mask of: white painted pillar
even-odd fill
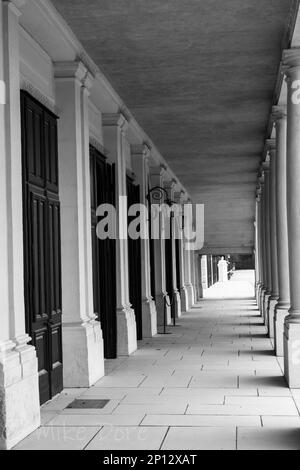
[[[261,307],[260,302],[261,297],[260,296],[263,285],[263,271],[262,251],[261,228],[261,207],[262,203],[261,196],[261,188],[259,183],[258,185],[256,195],[256,251],[255,249],[256,254],[257,276],[257,283],[256,294],[257,304],[260,311]]]
[[[271,294],[269,298],[268,309],[269,338],[274,338],[274,321],[275,307],[279,298],[278,275],[277,248],[277,236],[276,213],[276,143],[274,138],[267,141],[267,142],[270,159],[270,193],[269,197],[270,235],[270,253],[271,275]]]
[[[184,221],[183,217],[179,224],[180,234],[180,261],[181,283],[181,311],[186,312],[189,308],[189,300],[187,283],[186,272],[186,256],[185,243],[186,243],[184,235]],[[175,201],[180,204],[182,209],[183,214],[184,202],[184,193],[182,190],[179,194],[175,194]]]
[[[287,216],[287,193],[286,170],[286,149],[287,143],[286,139],[287,127],[286,107],[277,107],[273,107],[273,113],[276,129],[276,172],[277,176],[276,181],[276,203],[277,243],[278,269],[279,298],[275,309],[274,326],[275,346],[276,356],[283,356],[283,344],[284,320],[288,313],[290,305],[289,265],[288,252],[288,239]]]
[[[187,293],[185,284],[184,255],[184,246],[185,240],[184,242],[183,223],[183,217],[182,198],[183,192],[174,192],[174,199],[175,203],[179,206],[179,210],[180,214],[177,214],[176,223],[176,235],[179,241],[179,260],[180,282],[180,303],[181,307],[179,316],[182,316],[182,313],[186,312],[187,308]]]
[[[261,280],[260,295],[260,311],[263,318],[265,321],[264,314],[264,303],[266,292],[266,261],[265,238],[265,175],[263,169],[259,178],[260,190],[260,249],[260,258],[261,276],[262,282]]]
[[[287,380],[290,388],[300,388],[300,271],[299,267],[300,253],[300,213],[299,209],[300,193],[300,107],[299,93],[300,73],[300,50],[287,50],[284,55],[284,64],[286,68],[288,94],[287,103],[287,209],[288,242],[289,258],[290,292],[290,304],[289,315],[285,317],[284,334],[284,352],[285,374]]]
[[[25,325],[23,263],[23,225],[22,202],[22,167],[21,144],[20,95],[19,53],[19,19],[23,2],[3,1],[0,4],[0,80],[4,81],[6,89],[4,104],[0,102],[0,214],[1,221],[0,242],[0,294],[1,302],[0,321],[1,325],[0,330],[0,449],[10,449],[40,425],[40,418],[37,359],[34,347],[27,344],[31,340],[25,331]]]
[[[148,338],[154,336],[157,332],[157,315],[155,302],[151,294],[151,283],[150,260],[150,246],[149,239],[141,239],[141,252],[142,274],[142,319],[143,337]],[[148,203],[146,197],[148,193],[149,171],[149,166],[148,161],[150,157],[151,151],[146,144],[131,146],[131,151],[132,167],[135,174],[140,185],[140,202],[147,207]],[[147,215],[143,213],[141,215],[143,219],[142,223],[144,224],[147,236],[149,236],[148,212],[147,210]]]
[[[208,288],[208,280],[207,261],[207,255],[202,255],[201,260],[201,279],[202,285],[204,290]]]
[[[269,298],[270,300],[272,286],[271,285],[271,266],[270,229],[270,162],[267,156],[267,160],[263,164],[263,168],[265,177],[264,192],[264,242],[265,264],[265,291],[263,307],[263,314],[265,322],[269,332],[269,321],[268,312]]]
[[[254,224],[255,234],[255,247],[254,251],[255,259],[255,293],[256,301],[259,309],[259,292],[260,282],[259,251],[259,203],[258,189],[256,193],[255,214],[255,220]]]
[[[63,325],[62,332],[64,387],[87,387],[92,385],[104,375],[103,343],[101,327],[94,314],[92,274],[91,223],[89,152],[88,97],[88,90],[92,85],[92,78],[85,66],[80,62],[55,63],[56,103],[60,111],[60,117],[58,129],[59,176],[61,211],[61,245],[62,267],[62,319]]]
[[[195,301],[195,297],[194,288],[192,282],[192,258],[194,251],[187,249],[185,243],[184,251],[184,255],[185,261],[184,265],[185,269],[185,283],[187,295],[187,311],[194,305]],[[190,223],[187,227],[187,222],[185,219],[184,224],[184,229],[188,235],[188,240],[190,240],[191,236],[192,224]],[[191,201],[189,199],[184,201],[184,205],[187,204],[191,204]]]
[[[134,311],[130,302],[129,295],[128,238],[127,192],[126,177],[126,131],[128,127],[128,122],[123,114],[119,113],[115,114],[103,114],[104,145],[109,150],[110,155],[116,166],[116,198],[117,220],[117,239],[116,262],[117,290],[117,352],[119,356],[127,356],[134,352],[137,348],[136,324]]]
[[[190,252],[191,254],[191,282],[193,287],[194,297],[194,302],[196,302],[197,296],[197,292],[196,273],[196,261],[195,256],[196,254],[194,250]]]
[[[170,222],[172,225],[172,252],[173,256],[172,260],[173,270],[172,276],[173,280],[173,289],[174,301],[176,305],[175,308],[175,313],[176,317],[181,317],[181,297],[177,287],[177,281],[176,258],[176,252],[175,237],[177,233],[178,222],[176,219],[176,213],[173,212]],[[169,199],[175,202],[175,198],[176,186],[177,182],[174,180],[170,181],[166,181],[164,186],[168,194]],[[169,221],[166,222],[169,223]]]
[[[165,241],[163,238],[163,233],[165,229],[164,224],[164,216],[160,213],[157,215],[155,210],[155,222],[153,219],[152,227],[156,221],[159,226],[159,237],[154,239],[155,275],[155,290],[157,317],[157,325],[161,327],[164,323],[164,306],[165,298],[167,299],[167,303],[170,304],[170,300],[166,291],[166,279],[165,256]],[[164,167],[160,166],[150,167],[150,189],[157,187],[163,187],[165,171]],[[161,205],[164,200],[164,195],[162,195],[162,201],[155,198],[155,192],[151,192],[151,201],[153,205]],[[169,306],[166,307],[166,323],[171,324],[171,310]]]

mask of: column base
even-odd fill
[[[175,310],[176,314],[176,318],[180,318],[182,316],[181,311],[181,298],[180,294],[178,290],[174,291],[174,293],[175,298],[174,301],[176,304],[176,308]]]
[[[157,333],[157,315],[156,306],[154,301],[151,297],[151,299],[144,299],[142,305],[142,323],[143,337],[146,338],[150,338],[156,335]]]
[[[67,323],[63,324],[63,377],[64,387],[71,388],[90,387],[100,379],[104,374],[103,340],[101,327],[98,321],[92,320],[85,323],[69,324]]]
[[[0,450],[9,450],[40,426],[40,409],[38,379],[38,368],[35,348],[26,344],[30,337],[26,335],[22,338],[22,343],[17,345],[13,342],[8,342],[5,344],[1,344],[0,361]]]
[[[187,308],[188,311],[195,303],[195,296],[194,289],[192,284],[187,284],[189,285],[186,285],[188,301]]]
[[[264,323],[267,328],[268,332],[269,330],[269,323],[268,310],[269,300],[271,296],[270,294],[265,293],[263,301],[263,313]]]
[[[260,302],[259,300],[260,310],[261,316],[264,317],[264,310],[263,310],[265,294],[266,294],[266,289],[263,287],[261,287],[260,292]]]
[[[274,338],[274,324],[275,308],[277,304],[278,300],[278,298],[274,298],[270,297],[268,303],[268,307],[267,312],[269,329],[268,330],[268,334],[270,338]]]
[[[122,309],[117,309],[117,352],[118,356],[128,356],[137,350],[137,340],[136,323],[134,310],[128,305]]]
[[[181,292],[181,313],[187,312],[188,310],[189,302],[188,295],[188,291],[186,286],[183,286]]]
[[[290,388],[300,388],[300,324],[294,323],[290,323],[289,315],[285,318],[284,329],[284,369],[285,377]]]
[[[157,321],[157,327],[162,327],[164,324],[164,306],[165,298],[163,293],[158,293],[160,294],[156,294],[156,301]],[[168,294],[166,297],[167,303],[168,304],[166,308],[166,325],[170,325],[172,322],[171,314],[170,301]]]
[[[281,357],[285,356],[284,355],[284,325],[285,319],[288,315],[288,307],[286,308],[281,308],[277,306],[275,307],[274,324],[274,332],[275,348],[275,352],[276,356]]]
[[[260,310],[260,297],[261,289],[261,285],[258,283],[256,287],[256,295],[255,293],[256,301],[257,305],[259,310]]]

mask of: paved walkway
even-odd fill
[[[300,391],[290,392],[282,376],[281,362],[273,356],[271,342],[268,338],[253,299],[210,299],[202,302],[181,318],[177,327],[169,327],[170,335],[160,335],[141,343],[137,352],[131,357],[106,362],[108,375],[88,390],[67,390],[51,402],[42,407],[43,426],[17,446],[17,449],[158,449],[166,450],[201,449],[300,449]],[[228,289],[236,293],[238,287],[253,293],[248,277],[242,281],[243,273],[238,274],[220,290],[220,285],[214,286],[209,293],[210,297],[224,297]],[[78,410],[65,408],[76,397],[84,399],[110,399],[104,409],[88,409]],[[249,283],[242,286],[240,282]]]

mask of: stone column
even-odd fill
[[[286,161],[286,143],[287,124],[286,107],[280,107],[278,106],[273,108],[273,113],[276,129],[276,207],[277,239],[278,272],[279,298],[275,308],[274,326],[275,346],[276,356],[283,356],[283,342],[284,320],[288,313],[290,305],[289,267],[288,252],[287,206]]]
[[[163,235],[165,229],[164,224],[164,216],[159,209],[164,200],[164,194],[159,194],[162,199],[158,200],[156,197],[157,192],[152,192],[151,195],[152,211],[153,215],[152,222],[152,229],[158,233],[154,233],[155,283],[156,309],[157,311],[157,325],[161,327],[164,323],[164,303],[166,298],[168,304],[171,303],[166,291],[166,280],[165,257],[165,242]],[[150,167],[150,178],[151,184],[149,189],[157,187],[163,188],[165,171],[164,167],[160,166]],[[171,310],[169,306],[166,307],[166,323],[171,325]]]
[[[287,104],[287,210],[288,241],[289,259],[290,291],[290,304],[289,315],[285,317],[284,332],[284,349],[285,375],[290,388],[300,388],[300,271],[299,267],[300,253],[300,213],[299,209],[300,193],[300,105],[299,93],[300,73],[300,50],[287,50],[284,55],[284,64],[286,67],[288,93]]]
[[[277,248],[277,236],[276,213],[276,148],[275,139],[269,139],[267,142],[270,159],[270,186],[269,190],[270,192],[269,196],[270,228],[270,253],[271,275],[271,293],[268,304],[268,313],[269,335],[270,339],[274,337],[274,319],[275,307],[279,298],[278,275]]]
[[[192,262],[191,258],[194,253],[193,251],[187,249],[185,244],[184,254],[185,260],[184,267],[185,265],[185,283],[187,294],[187,310],[191,308],[195,304],[195,299],[194,288],[192,282]],[[187,237],[189,241],[191,238],[192,225],[192,221],[188,224],[187,218],[184,216],[184,229],[188,236]],[[184,206],[192,203],[191,202],[190,199],[184,201]]]
[[[260,190],[260,232],[259,231],[260,237],[260,258],[261,276],[260,299],[260,311],[263,318],[264,318],[264,310],[263,310],[266,291],[266,262],[265,239],[265,175],[262,168],[261,174],[259,178]]]
[[[62,336],[63,340],[64,382],[64,387],[87,387],[92,385],[104,375],[103,343],[101,327],[94,314],[92,274],[91,225],[89,134],[88,115],[88,90],[92,85],[92,77],[84,65],[80,61],[55,63],[56,104],[60,110],[60,117],[58,129],[59,177],[61,213],[62,293],[63,321]]]
[[[148,338],[154,336],[157,332],[157,315],[155,303],[151,295],[151,283],[150,260],[150,249],[149,238],[147,239],[141,239],[142,288],[142,319],[143,337]],[[147,208],[148,202],[145,197],[148,193],[149,171],[148,161],[150,157],[151,149],[145,144],[140,145],[135,145],[131,147],[131,157],[133,170],[137,177],[140,187],[140,202]],[[143,220],[142,222],[146,228],[146,233],[149,237],[148,212],[148,207],[147,209],[147,213],[141,213]]]
[[[207,289],[208,287],[208,281],[207,262],[207,255],[202,255],[201,260],[201,280],[203,288],[203,289]]]
[[[194,303],[197,299],[197,294],[196,275],[196,266],[195,251],[191,251],[191,282],[193,287],[194,297]]]
[[[180,238],[181,238],[180,243],[180,257],[181,279],[181,286],[182,284],[181,293],[181,311],[186,313],[189,308],[189,297],[187,284],[186,273],[186,257],[185,242],[186,244],[184,233],[184,222],[183,213],[185,196],[182,190],[178,196],[178,200],[174,199],[181,205],[182,213],[182,219],[180,222],[180,233],[181,231]]]
[[[171,207],[171,213],[173,214],[170,221],[172,228],[171,232],[172,238],[173,271],[172,275],[173,279],[173,292],[175,304],[176,304],[175,309],[175,313],[176,317],[181,317],[181,297],[177,287],[177,280],[176,257],[176,251],[175,238],[177,234],[177,219],[176,221],[177,213]],[[166,181],[164,186],[168,194],[169,199],[175,202],[175,190],[177,182],[174,180],[170,181]],[[168,223],[170,222],[166,221]]]
[[[254,225],[255,229],[255,291],[256,301],[259,309],[259,295],[261,283],[260,272],[260,252],[259,241],[260,219],[259,221],[260,215],[260,190],[261,189],[257,188],[256,195],[255,217],[255,221]]]
[[[19,19],[23,2],[18,1],[1,1],[0,6],[0,80],[6,91],[0,104],[0,213],[1,221],[0,244],[0,296],[1,300],[0,325],[0,449],[10,449],[40,425],[40,417],[37,358],[35,348],[28,344],[31,338],[26,334],[25,325],[23,262],[22,168],[21,145],[19,50]]]
[[[115,114],[103,114],[104,143],[116,165],[116,174],[117,242],[116,264],[117,286],[117,349],[118,355],[124,356],[129,355],[137,349],[136,324],[134,311],[130,303],[129,296],[128,237],[127,191],[126,178],[126,160],[125,147],[126,131],[128,127],[128,122],[125,116],[120,113]]]
[[[175,238],[178,239],[179,247],[179,258],[180,284],[180,307],[179,317],[183,315],[181,314],[186,311],[186,298],[184,272],[184,244],[183,221],[183,211],[181,202],[182,192],[174,192],[174,200],[178,207],[178,211],[176,211],[175,216]]]
[[[261,291],[263,287],[263,271],[262,248],[262,232],[261,228],[262,220],[262,213],[261,215],[262,207],[261,209],[262,203],[261,187],[258,183],[257,191],[256,204],[257,208],[256,215],[257,213],[256,220],[256,237],[257,243],[256,247],[257,265],[257,274],[258,278],[257,291],[257,302],[259,310],[261,310],[261,306],[260,302],[261,298]]]
[[[271,296],[271,291],[272,287],[271,282],[271,265],[270,228],[270,173],[269,175],[270,167],[270,162],[267,156],[267,160],[263,164],[264,173],[265,177],[264,200],[264,242],[265,264],[265,292],[263,306],[263,314],[265,322],[269,332],[269,325],[268,310],[269,300]]]

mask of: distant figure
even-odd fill
[[[221,260],[218,263],[218,274],[219,274],[218,278],[219,282],[224,282],[228,281],[228,266],[226,261],[223,256],[222,256]]]

